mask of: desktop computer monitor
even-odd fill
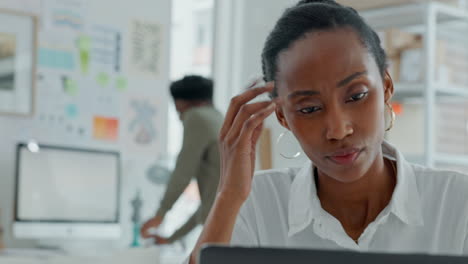
[[[15,199],[15,220],[13,226],[13,233],[16,238],[40,239],[104,239],[109,240],[118,239],[121,233],[119,221],[120,187],[120,156],[118,152],[113,152],[52,146],[40,145],[33,143],[24,144],[20,143],[17,147]]]
[[[379,263],[380,264],[439,264],[464,264],[468,263],[468,257],[464,256],[441,256],[424,254],[398,253],[384,253],[368,252],[345,250],[291,249],[293,248],[258,248],[252,247],[248,248],[238,247],[231,247],[208,245],[201,250],[199,257],[199,264],[216,264],[220,263],[227,264],[238,264],[236,263],[248,264],[267,263],[272,264],[295,263],[334,264],[350,263],[369,264]]]

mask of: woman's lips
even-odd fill
[[[334,162],[340,165],[348,165],[354,162],[357,158],[361,152],[361,150],[359,149],[350,149],[346,150],[343,150],[339,151],[334,154],[330,155],[329,158]]]

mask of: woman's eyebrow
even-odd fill
[[[353,80],[363,75],[366,75],[367,73],[367,71],[362,71],[364,72],[357,72],[349,76],[342,80],[337,83],[337,87],[341,87],[346,85],[352,81]]]
[[[363,75],[365,75],[369,72],[365,71],[361,71],[363,72],[356,72],[354,73],[342,80],[337,83],[337,86],[340,87],[344,86],[351,82],[353,80]],[[291,99],[295,97],[304,96],[311,96],[320,94],[320,92],[312,90],[299,90],[301,91],[296,91],[291,93],[286,97],[289,99]]]
[[[310,90],[299,90],[301,91],[296,91],[291,93],[286,97],[289,99],[291,99],[295,97],[304,96],[311,96],[315,95],[320,94],[318,91]]]

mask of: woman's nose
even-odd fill
[[[327,140],[342,140],[348,136],[354,133],[354,130],[350,121],[348,117],[342,110],[338,109],[333,109],[327,113],[326,120],[327,120],[326,125],[326,136]]]

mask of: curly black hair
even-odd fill
[[[262,54],[262,68],[265,82],[274,81],[276,77],[278,57],[281,52],[287,49],[296,41],[304,37],[307,33],[319,31],[331,30],[348,27],[354,30],[358,35],[363,44],[368,49],[375,59],[378,67],[382,76],[387,68],[387,57],[385,52],[381,46],[381,42],[377,34],[353,8],[344,6],[332,0],[302,0],[294,6],[285,10],[266,40]],[[271,95],[273,97],[277,96],[276,86]]]
[[[173,82],[170,87],[170,93],[174,99],[181,99],[191,101],[212,101],[213,95],[213,80],[201,76],[193,75],[188,75],[181,79]]]

